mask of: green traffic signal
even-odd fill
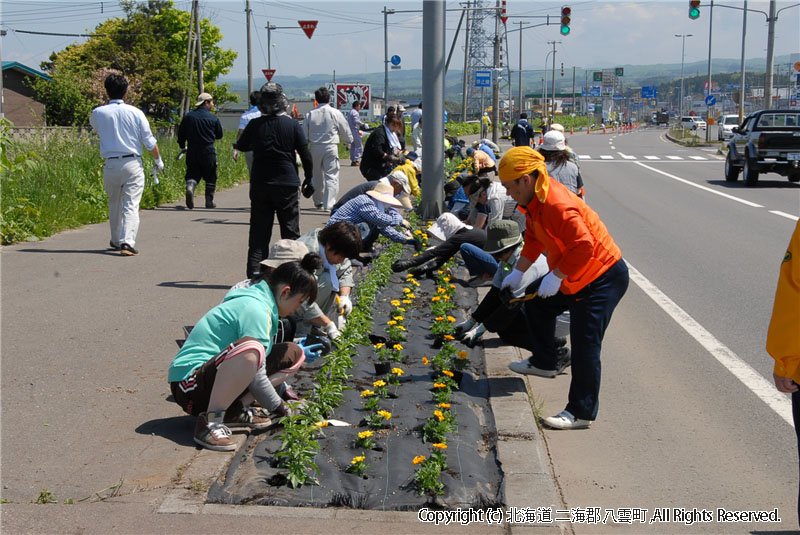
[[[570,33],[570,29],[569,26],[562,26],[560,30],[560,33],[563,35],[567,35]]]
[[[689,13],[689,18],[691,19],[695,19],[699,18],[700,14],[700,10],[697,8],[690,8]]]
[[[571,21],[571,8],[567,6],[562,6],[561,11],[561,19],[560,34],[564,36],[568,35],[570,33],[570,29],[569,25]]]

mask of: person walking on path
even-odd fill
[[[251,107],[240,116],[238,128],[237,138],[237,142],[248,123],[253,119],[262,116],[258,104],[260,97],[260,91],[252,91],[249,96],[249,100]],[[245,151],[245,159],[248,170],[248,175],[252,172],[253,156],[252,151]],[[234,161],[238,161],[239,150],[234,149],[233,154]]]
[[[194,209],[194,195],[197,185],[201,179],[205,179],[205,208],[215,208],[214,198],[217,179],[217,162],[214,141],[223,137],[223,129],[218,117],[211,113],[214,108],[213,96],[208,93],[201,93],[195,104],[196,108],[185,115],[178,128],[177,142],[182,152],[186,151],[186,206],[190,209]]]
[[[174,399],[187,413],[197,417],[193,439],[200,445],[211,450],[232,451],[237,447],[230,437],[232,429],[262,429],[272,424],[268,413],[283,417],[291,412],[275,388],[282,383],[301,366],[305,359],[302,348],[292,342],[273,347],[280,317],[295,313],[304,302],[316,300],[318,286],[313,272],[321,266],[321,258],[316,255],[308,255],[300,262],[288,262],[281,265],[270,274],[268,281],[262,281],[248,288],[230,290],[223,302],[209,311],[194,327],[169,367],[168,379]],[[250,405],[257,400],[261,409]]]
[[[104,158],[103,182],[108,198],[110,233],[110,247],[125,256],[139,255],[135,246],[139,223],[139,206],[144,188],[145,179],[141,156],[141,146],[145,147],[153,155],[156,173],[164,169],[157,142],[151,131],[148,121],[141,110],[123,102],[128,88],[128,82],[123,76],[111,73],[105,78],[104,85],[110,100],[108,104],[96,108],[91,112],[90,123],[100,138],[100,154]]]
[[[530,123],[528,122],[526,113],[521,113],[519,121],[515,124],[510,133],[514,146],[530,146],[534,135],[533,129]]]
[[[791,394],[793,418],[798,446],[798,454],[800,454],[800,385],[800,221],[798,221],[781,265],[772,314],[767,334],[766,349],[775,361],[773,376],[777,391]],[[800,491],[798,497],[798,518],[800,518]]]
[[[260,262],[268,255],[274,220],[277,214],[282,239],[294,239],[300,238],[299,209],[299,198],[298,191],[300,186],[296,158],[299,153],[305,175],[305,184],[310,183],[313,164],[305,134],[299,123],[287,114],[288,104],[281,86],[276,83],[268,83],[261,87],[259,106],[261,116],[249,122],[236,144],[239,150],[253,152],[253,166],[250,176],[250,224],[246,272],[248,279],[256,276],[260,270]]]
[[[534,354],[528,359],[510,364],[510,369],[518,373],[554,377],[567,365],[564,359],[559,360],[555,339],[556,317],[567,309],[571,312],[570,337],[572,352],[572,373],[568,403],[561,413],[544,419],[543,423],[555,429],[576,429],[589,427],[596,418],[598,410],[601,369],[600,355],[603,337],[615,308],[627,290],[629,280],[628,269],[619,249],[596,212],[559,182],[550,179],[542,154],[529,147],[513,147],[501,160],[499,168],[500,180],[526,216],[526,226],[523,249],[514,269],[503,281],[502,288],[510,287],[512,292],[522,290],[524,275],[540,255],[545,252],[550,271],[537,284],[538,299],[531,299],[526,310]]]
[[[336,202],[339,186],[339,163],[338,146],[341,139],[348,147],[354,140],[347,122],[341,112],[330,105],[330,94],[327,88],[321,87],[315,91],[315,97],[318,105],[306,114],[304,124],[307,139],[310,144],[310,148],[313,161],[313,181],[314,191],[313,198],[316,208],[330,211]]]
[[[412,129],[417,126],[417,123],[421,120],[423,116],[422,105],[422,100],[419,104],[410,114],[411,124]]]
[[[347,119],[353,140],[349,147],[351,163],[351,166],[358,166],[363,152],[363,145],[360,132],[367,129],[367,125],[361,120],[360,111],[363,105],[362,101],[357,101],[353,103],[351,110],[348,112]]]

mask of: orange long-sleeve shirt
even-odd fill
[[[775,360],[774,374],[779,376],[793,379],[796,383],[800,384],[800,221],[798,221],[782,263],[777,287],[772,315],[768,330],[766,347],[767,351]]]
[[[575,294],[604,273],[621,258],[621,252],[597,214],[582,200],[561,184],[546,177],[549,182],[546,193],[536,195],[527,206],[518,208],[526,215],[527,222],[522,255],[532,262],[542,253],[546,253],[550,269],[558,269],[567,276],[562,280],[561,291],[566,294]]]

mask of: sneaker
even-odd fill
[[[236,444],[230,439],[231,433],[230,429],[222,422],[224,411],[217,411],[215,412],[205,412],[198,415],[193,438],[196,443],[206,448],[217,451],[232,451],[236,449]]]
[[[565,410],[554,416],[548,417],[543,419],[542,422],[549,427],[555,429],[567,430],[574,429],[584,429],[589,428],[592,422],[591,420],[578,419],[568,411]]]
[[[124,256],[135,256],[139,254],[138,250],[129,245],[125,243],[122,243],[119,248],[120,254]]]
[[[566,367],[570,366],[571,362],[568,355],[566,359],[560,358],[555,369],[539,368],[533,364],[530,358],[517,362],[513,362],[509,364],[509,369],[517,373],[529,375],[534,375],[542,377],[552,378],[562,373]]]
[[[272,425],[272,421],[267,412],[260,408],[246,407],[240,410],[236,409],[226,411],[223,422],[225,426],[231,429],[266,429]]]
[[[114,244],[113,241],[110,241],[109,243],[109,247],[111,250],[118,251],[120,250],[120,245]]]

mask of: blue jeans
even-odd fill
[[[625,260],[621,259],[604,273],[576,294],[567,295],[560,292],[546,299],[532,299],[526,303],[525,310],[533,345],[531,361],[536,367],[543,369],[557,369],[557,355],[555,344],[556,317],[566,310],[570,311],[570,336],[572,359],[571,382],[566,409],[578,419],[596,420],[601,377],[601,365],[600,356],[603,337],[615,308],[627,290],[629,279],[628,269]]]
[[[460,247],[460,252],[471,277],[487,274],[493,277],[498,267],[498,262],[493,258],[491,254],[487,253],[480,248],[470,243],[463,243]]]

